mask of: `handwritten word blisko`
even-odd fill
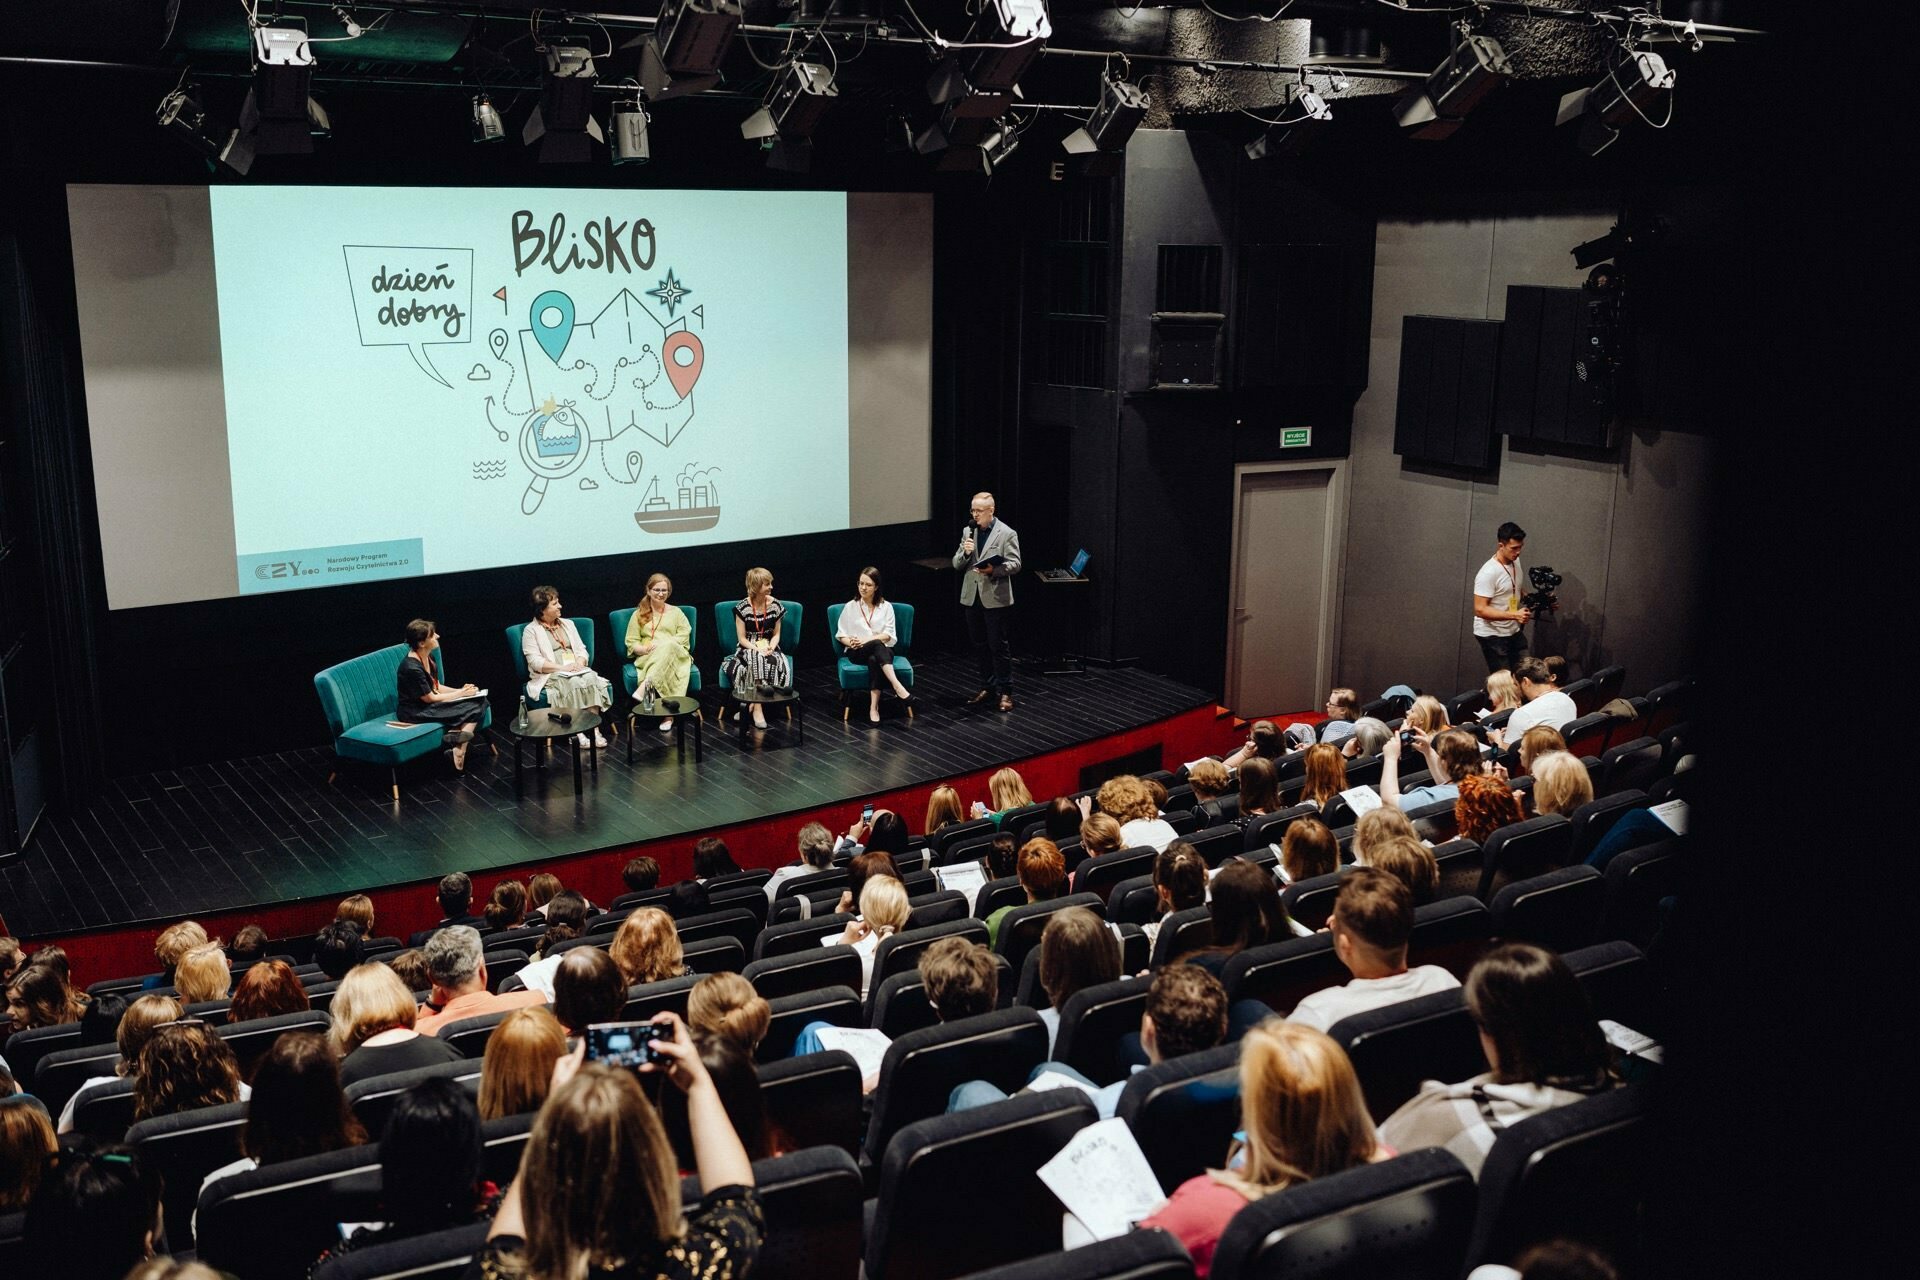
[[[514,212],[511,223],[516,278],[531,267],[543,266],[557,276],[570,270],[643,271],[651,269],[656,256],[654,224],[645,218],[617,221],[610,217],[588,221],[579,232],[569,232],[565,215],[555,212],[544,232],[534,227],[534,214],[526,209]]]

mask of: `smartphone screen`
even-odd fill
[[[657,1060],[652,1050],[652,1041],[672,1036],[670,1024],[644,1022],[591,1024],[587,1029],[587,1059],[631,1067]]]
[[[861,813],[861,819],[862,823],[870,823],[874,814],[874,806],[870,803],[864,806]]]

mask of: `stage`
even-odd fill
[[[951,780],[966,803],[987,799],[986,776],[1006,763],[1019,767],[1038,799],[1081,787],[1082,770],[1116,762],[1143,772],[1232,747],[1237,737],[1206,692],[1133,668],[1047,678],[1021,673],[1016,711],[1005,714],[964,703],[977,686],[970,660],[946,657],[919,665],[913,720],[888,696],[880,726],[866,723],[866,694],[855,694],[853,719],[842,723],[831,670],[803,667],[797,676],[807,715],[804,744],[775,710],[769,731],[747,736],[716,721],[713,690],[706,693],[705,760],[696,765],[690,735],[683,760],[668,735],[643,729],[630,766],[624,737],[614,737],[576,799],[567,747],[557,748],[551,765],[528,772],[523,798],[515,797],[511,741],[496,729],[499,757],[474,752],[463,777],[435,758],[401,772],[402,799],[391,800],[385,770],[348,768],[329,786],[334,756],[324,747],[118,779],[86,806],[44,820],[28,853],[0,871],[0,918],[12,937],[67,946],[82,980],[151,969],[151,939],[160,927],[190,915],[224,938],[243,923],[259,923],[275,938],[307,935],[331,917],[336,899],[359,890],[374,895],[380,934],[404,934],[438,920],[431,884],[454,869],[473,875],[477,910],[496,881],[550,869],[600,903],[622,891],[618,869],[636,851],[658,858],[666,882],[690,874],[692,836],[718,833],[744,867],[792,861],[797,827],[814,817],[844,831],[867,799],[900,812],[918,833],[931,787]]]

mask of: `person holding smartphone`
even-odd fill
[[[573,1052],[555,1061],[550,1095],[535,1120],[526,1155],[466,1276],[490,1279],[507,1276],[555,1277],[587,1273],[623,1280],[670,1276],[676,1280],[730,1280],[750,1273],[766,1232],[764,1207],[754,1185],[753,1166],[683,1020],[665,1011],[651,1020],[666,1030],[646,1044],[644,1061],[632,1066],[586,1060],[594,1029]],[[658,1113],[643,1089],[639,1077],[658,1074],[683,1092],[702,1195],[701,1208],[683,1218],[678,1162]]]

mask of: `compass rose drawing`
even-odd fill
[[[646,291],[648,295],[657,299],[667,308],[670,320],[676,315],[678,305],[692,291],[678,281],[671,267],[666,277],[655,289]]]

